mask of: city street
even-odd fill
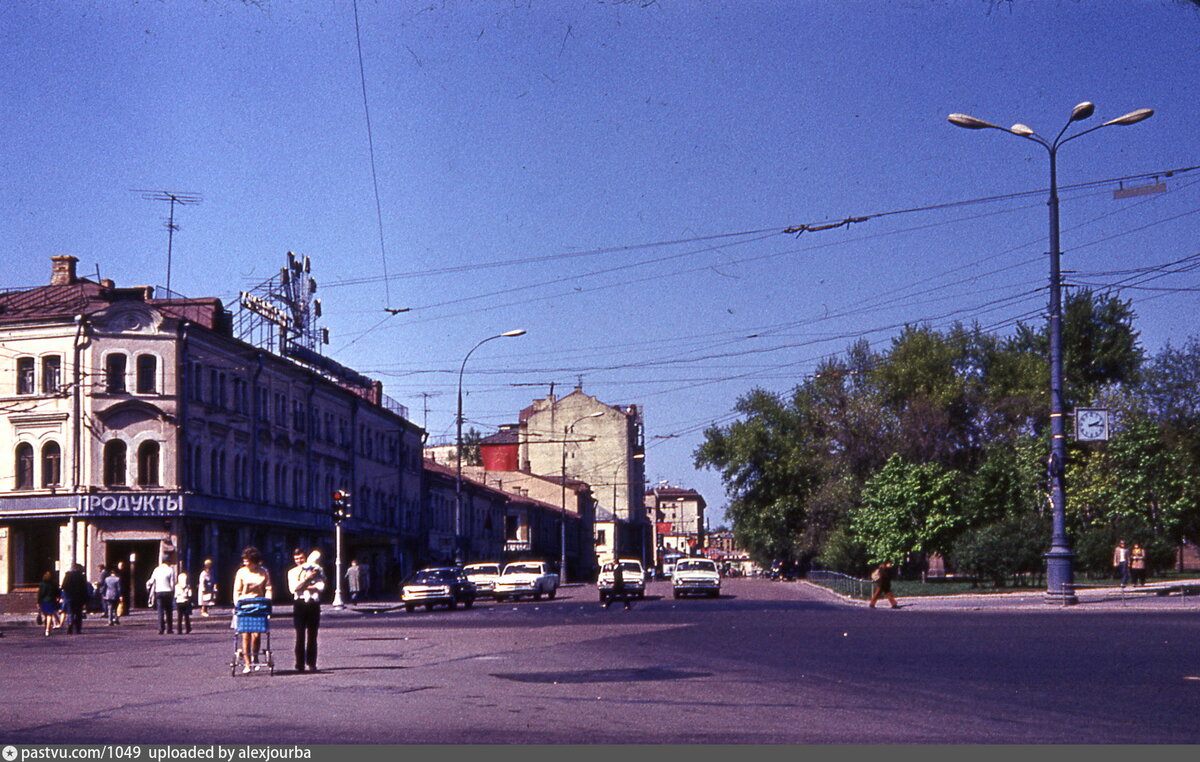
[[[567,586],[554,601],[480,602],[471,610],[368,613],[326,611],[321,632],[320,673],[292,673],[290,617],[273,619],[277,674],[229,675],[233,638],[227,618],[195,619],[192,635],[158,636],[150,612],[140,612],[115,628],[89,617],[82,636],[44,635],[35,626],[6,624],[0,647],[5,689],[0,696],[0,741],[15,743],[109,742],[131,743],[1198,743],[1200,736],[1195,710],[1200,698],[1200,620],[1193,609],[1114,610],[1058,609],[926,609],[917,604],[894,611],[849,605],[798,583],[731,579],[722,598],[673,600],[668,583],[656,582],[631,611],[601,608],[591,587]]]

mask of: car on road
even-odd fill
[[[720,597],[721,575],[715,562],[706,558],[682,558],[676,562],[672,579],[673,595],[676,600],[687,594],[705,595],[712,597]]]
[[[641,599],[645,597],[645,574],[640,561],[635,559],[619,559],[626,596]],[[609,561],[603,564],[597,581],[600,602],[605,602],[613,595],[615,562]]]
[[[476,562],[464,566],[463,571],[466,577],[476,585],[477,596],[493,596],[495,584],[501,573],[501,565],[497,562]]]
[[[515,600],[524,595],[539,601],[544,594],[551,599],[555,598],[559,584],[559,577],[546,562],[528,561],[520,561],[507,564],[494,584],[493,597],[498,601],[504,601],[510,598]]]
[[[423,605],[428,611],[436,605],[445,605],[454,610],[461,602],[467,609],[472,606],[477,596],[475,585],[456,567],[437,567],[419,570],[403,583],[401,594],[402,603],[408,612],[413,612],[418,605]]]

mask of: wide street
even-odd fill
[[[1194,607],[1125,610],[1073,608],[952,609],[914,604],[896,611],[847,605],[801,584],[731,579],[721,600],[671,598],[668,584],[657,581],[631,611],[601,609],[591,586],[566,586],[555,601],[480,602],[472,610],[370,613],[325,611],[319,674],[291,673],[292,626],[288,617],[273,619],[278,674],[229,675],[233,637],[226,617],[200,619],[192,635],[158,636],[150,613],[142,611],[113,628],[89,617],[82,636],[44,635],[35,626],[6,624],[0,647],[5,687],[0,696],[0,741],[15,743],[111,742],[128,743],[1200,743],[1200,619]]]

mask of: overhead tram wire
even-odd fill
[[[1000,200],[1038,195],[1044,192],[1039,190],[1014,193],[956,202],[877,213],[853,219],[858,222],[880,217],[957,207]],[[725,246],[703,248],[698,250],[553,280],[521,287],[516,290],[527,290],[609,273],[720,249]],[[590,292],[625,286],[635,283],[671,277],[709,269],[711,264],[700,267],[584,289],[577,291],[557,293],[520,303],[524,304],[575,295],[581,291]],[[536,259],[540,261],[564,257],[574,257],[607,252],[672,245],[675,241],[643,244],[556,255],[497,263],[486,263],[454,269],[477,269],[493,266],[501,266]],[[921,226],[858,238],[851,241],[832,242],[804,249],[778,252],[737,260],[733,263],[744,263],[809,251],[819,248],[856,242],[886,235],[894,235],[941,225],[949,223],[936,223],[932,225]],[[1066,186],[1061,190],[1082,189],[1131,180],[1167,176],[1198,170],[1200,166],[1133,175]],[[414,312],[511,294],[512,290],[504,290],[413,308]],[[774,236],[783,231],[775,229],[760,230],[700,237],[680,241],[714,240],[719,238],[740,236],[767,231],[771,231],[760,238],[736,242],[732,245],[757,242]],[[383,325],[393,315],[389,315],[355,336],[353,340],[341,347],[339,351],[348,348]],[[480,311],[493,308],[484,307],[465,312],[426,318],[421,320],[409,321],[408,325],[474,314]],[[811,223],[803,227],[811,230],[830,229],[834,226],[821,223]],[[363,278],[351,282],[356,283],[370,282],[374,278]],[[344,281],[332,285],[344,285],[352,281]],[[502,307],[511,307],[513,302],[506,302]],[[1013,210],[1005,210],[997,213],[1006,213]],[[408,278],[412,273],[403,275]]]
[[[362,50],[361,35],[357,0],[352,1],[355,28],[355,37],[362,98],[368,141],[368,146],[380,246],[385,292],[385,309],[390,311],[391,306],[388,268],[378,180],[372,126],[369,109]]]

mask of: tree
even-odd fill
[[[894,454],[881,471],[864,485],[861,505],[850,511],[850,528],[856,538],[867,548],[871,563],[890,561],[900,563],[911,553],[945,553],[957,529],[966,524],[959,508],[960,499],[957,474],[935,464],[913,464]]]
[[[1043,570],[1043,556],[1049,545],[1050,526],[1047,520],[1034,514],[1009,515],[966,531],[954,541],[952,553],[956,570],[978,579],[987,579],[1002,587],[1008,579],[1022,573],[1037,574]]]

